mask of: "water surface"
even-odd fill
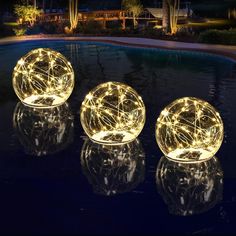
[[[236,188],[236,160],[234,154],[236,142],[236,62],[227,58],[204,53],[133,48],[93,42],[36,41],[31,42],[0,46],[0,118],[0,183],[1,187],[0,204],[1,232],[22,233],[53,233],[72,234],[87,233],[91,234],[140,233],[152,234],[165,233],[228,233],[235,232]],[[225,127],[225,138],[216,160],[204,165],[204,177],[202,182],[190,173],[184,177],[190,180],[188,187],[184,185],[173,189],[171,178],[179,179],[185,172],[183,167],[164,161],[155,140],[154,128],[157,117],[162,109],[173,100],[185,96],[194,96],[208,101],[218,109],[223,119]],[[121,147],[107,148],[91,143],[86,138],[79,121],[79,110],[84,97],[93,87],[106,81],[119,81],[132,86],[142,97],[146,105],[147,119],[142,133],[134,143]],[[70,60],[76,73],[75,89],[67,104],[51,111],[37,112],[20,104],[12,88],[11,80],[13,69],[18,59],[32,49],[41,47],[51,48],[60,52]],[[163,169],[173,170],[173,175],[168,175],[160,181],[157,166],[161,159]],[[167,197],[170,189],[173,197]],[[193,165],[192,169],[198,173]],[[122,158],[118,159],[121,152]]]

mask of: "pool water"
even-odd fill
[[[236,232],[236,159],[234,154],[236,142],[236,61],[223,57],[204,53],[127,47],[102,43],[66,41],[32,41],[29,42],[0,46],[0,154],[0,183],[1,187],[0,202],[0,233],[4,233],[87,234],[158,234],[182,233],[186,234],[231,233]],[[224,122],[225,134],[223,144],[215,158],[199,165],[189,164],[189,166],[172,162],[164,158],[155,141],[155,126],[156,120],[162,109],[172,101],[183,96],[197,97],[207,101],[219,111]],[[96,144],[87,139],[80,123],[80,107],[85,96],[92,88],[105,81],[116,81],[126,83],[135,89],[143,99],[146,107],[146,123],[139,137],[131,143],[120,146],[108,146]],[[29,51],[38,47],[51,48],[60,52],[71,62],[75,71],[75,88],[67,103],[60,107],[39,110],[22,105],[18,100],[12,88],[12,72],[18,60]]]

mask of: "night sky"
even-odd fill
[[[83,6],[91,4],[97,4],[108,1],[109,2],[113,2],[119,6],[122,0],[79,0],[79,4]],[[0,1],[0,10],[2,11],[6,11],[6,10],[10,11],[12,9],[13,5],[20,2],[20,0],[8,0],[6,1]],[[235,0],[192,0],[189,2],[196,3],[228,3],[230,4],[235,3]],[[50,3],[50,1],[52,1],[55,8],[58,7],[66,7],[68,3],[68,0],[46,0],[46,1],[49,7]],[[163,1],[161,0],[141,0],[143,5],[146,6],[154,6],[156,2],[157,3]],[[42,3],[42,0],[38,0],[38,1],[39,6],[41,1]],[[182,0],[181,2],[186,2]],[[102,9],[102,4],[101,7]]]

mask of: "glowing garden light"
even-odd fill
[[[145,154],[141,144],[137,139],[129,143],[118,145],[104,145],[92,142],[91,140],[87,138],[84,143],[81,153],[81,164],[83,172],[92,186],[95,193],[103,195],[108,196],[119,194],[130,191],[136,187],[140,183],[144,180],[145,164]]]
[[[223,123],[219,113],[208,103],[199,99],[191,97],[187,97],[178,99],[173,102],[164,109],[157,120],[156,127],[156,139],[159,146],[163,153],[169,158],[177,161],[188,162],[194,162],[206,160],[214,156],[222,144],[224,134]]]
[[[29,106],[46,108],[47,107],[57,106],[62,104],[68,99],[72,92],[74,85],[74,73],[73,69],[71,65],[63,55],[58,52],[54,51],[50,49],[40,48],[31,51],[20,59],[14,69],[13,76],[13,87],[18,98],[25,104]]]
[[[113,145],[130,142],[136,138],[142,130],[145,122],[145,107],[141,97],[137,93],[134,89],[124,84],[116,82],[108,82],[99,85],[87,94],[82,104],[80,116],[82,125],[84,130],[89,137],[96,142]]]

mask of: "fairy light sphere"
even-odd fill
[[[122,83],[116,82],[108,82],[99,85],[87,94],[82,104],[80,115],[82,127],[89,138],[96,142],[110,145],[114,145],[131,142],[139,135],[143,128],[145,121],[145,107],[141,97],[137,93],[134,89]]]
[[[56,106],[63,104],[69,97],[73,91],[74,83],[74,72],[70,62],[60,53],[46,48],[39,48],[31,51],[20,59],[14,69],[13,76],[13,87],[16,94],[23,103],[29,106],[36,107],[40,107],[44,108]]]
[[[221,146],[223,140],[224,132],[223,123],[219,113],[215,109],[215,108],[205,101],[191,97],[185,97],[174,101],[163,110],[157,120],[156,127],[156,140],[162,152],[169,158],[176,161],[185,162],[194,162],[203,161],[212,158]]]

